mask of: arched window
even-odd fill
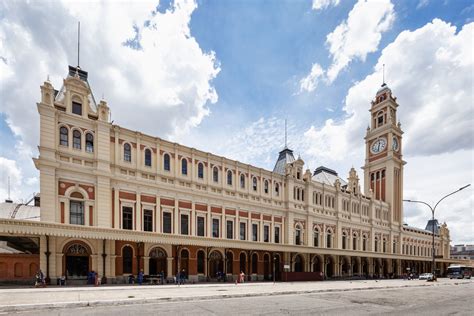
[[[197,255],[197,273],[202,274],[204,274],[205,266],[205,256],[204,251],[200,250]]]
[[[78,130],[74,130],[73,133],[73,148],[76,149],[81,149],[81,132]]]
[[[125,246],[122,251],[123,269],[123,273],[132,273],[133,261],[133,251],[131,247],[129,246]]]
[[[85,139],[86,143],[85,144],[86,148],[86,152],[93,153],[94,151],[94,137],[92,133],[86,133]]]
[[[355,232],[353,235],[353,250],[357,250],[357,235]]]
[[[383,253],[386,253],[387,251],[387,246],[386,248],[387,244],[387,240],[384,238],[382,242],[382,247]]]
[[[383,111],[380,111],[377,115],[377,127],[379,127],[383,125],[384,123],[384,115]]]
[[[227,183],[228,185],[232,185],[232,172],[233,171],[229,170],[227,172]]]
[[[276,196],[279,196],[279,184],[277,183],[275,183],[275,192]]]
[[[254,253],[251,258],[252,262],[252,272],[253,274],[257,274],[258,272],[258,255],[255,253]]]
[[[245,176],[246,175],[242,174],[240,176],[240,186],[243,190],[245,187]]]
[[[73,100],[72,105],[72,112],[73,114],[82,115],[82,104],[78,102],[74,102]]]
[[[84,198],[81,193],[77,192],[75,192],[71,194],[71,198],[81,199],[81,200],[70,199],[70,210],[69,212],[70,224],[80,225],[84,225],[85,221],[84,202],[80,201]]]
[[[62,126],[61,128],[60,126],[60,145],[64,146],[68,146],[68,129],[66,127]]]
[[[253,177],[252,181],[253,187],[253,191],[257,191],[257,178],[255,177]]]
[[[314,247],[319,247],[319,236],[320,234],[318,229],[315,229],[314,232],[313,241]]]
[[[326,236],[326,246],[327,248],[331,248],[332,246],[332,231],[330,230],[328,230]]]
[[[378,247],[379,239],[376,235],[375,240],[375,247],[374,251],[377,252],[378,252]]]
[[[301,245],[302,239],[302,234],[300,226],[297,226],[295,232],[295,244],[297,245]]]
[[[199,179],[203,179],[204,175],[204,167],[202,163],[198,163],[198,177]]]
[[[187,159],[185,158],[183,158],[181,162],[182,172],[183,175],[187,175]]]
[[[265,194],[268,194],[269,192],[269,184],[267,180],[265,180],[264,183],[264,190]]]
[[[344,232],[342,234],[342,249],[346,249],[347,247],[347,234],[348,233]]]
[[[169,154],[164,154],[163,159],[163,167],[165,171],[170,171],[170,158]]]
[[[151,167],[152,163],[152,157],[151,150],[147,148],[146,150],[145,148],[144,156],[144,160],[145,166]]]
[[[218,182],[218,169],[215,165],[213,168],[213,180],[214,182]]]
[[[304,201],[304,189],[302,189],[301,192],[301,201]]]
[[[131,148],[130,144],[126,143],[124,145],[124,161],[129,162],[131,162]]]

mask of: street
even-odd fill
[[[351,315],[374,314],[409,315],[472,315],[474,304],[472,298],[474,291],[474,282],[453,282],[449,284],[429,286],[420,286],[386,289],[364,289],[303,294],[295,294],[233,298],[218,298],[190,301],[181,301],[111,306],[101,306],[27,311],[7,314],[13,315],[93,315],[154,315],[158,314],[181,315],[321,315]]]

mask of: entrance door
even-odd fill
[[[86,279],[89,271],[89,253],[87,249],[82,244],[76,243],[78,244],[73,244],[67,248],[65,255],[65,273],[69,279]]]

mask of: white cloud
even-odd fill
[[[320,65],[316,63],[312,65],[312,68],[310,74],[300,80],[300,92],[304,91],[309,92],[311,92],[315,90],[320,80],[323,76],[324,75],[324,71]]]
[[[352,60],[357,59],[364,61],[368,53],[377,51],[383,32],[389,30],[395,18],[395,14],[393,8],[393,4],[388,0],[359,0],[348,14],[348,18],[335,28],[333,32],[327,35],[327,44],[333,61],[327,72],[328,82],[333,82],[337,77],[340,71],[344,69]]]
[[[164,13],[154,11],[158,1],[151,1],[135,3],[113,2],[75,2],[61,3],[17,2],[10,4],[2,2],[2,15],[0,19],[0,67],[0,92],[2,96],[2,112],[6,113],[9,126],[21,139],[24,147],[34,148],[38,143],[39,122],[35,106],[39,98],[39,85],[50,75],[56,89],[60,88],[63,79],[67,74],[67,64],[76,65],[76,21],[81,20],[81,67],[89,73],[89,79],[97,100],[103,93],[107,98],[115,122],[123,126],[148,133],[172,136],[182,133],[199,124],[210,111],[209,105],[217,101],[217,93],[211,82],[221,70],[214,52],[204,52],[191,34],[189,26],[191,15],[198,5],[194,1],[176,0],[173,6]],[[140,49],[134,49],[123,44],[138,37]],[[33,91],[25,91],[25,87],[35,87]],[[158,117],[161,124],[155,123]]]
[[[335,6],[339,5],[340,1],[341,0],[313,0],[312,5],[312,9],[315,10],[322,10],[327,8],[331,6]]]
[[[419,0],[418,4],[417,5],[416,9],[419,9],[425,7],[429,4],[429,0]]]

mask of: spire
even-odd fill
[[[78,34],[77,51],[77,68],[80,68],[80,21],[78,21]]]

